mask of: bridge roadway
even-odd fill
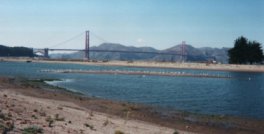
[[[149,52],[137,51],[133,51],[117,50],[105,50],[95,49],[91,49],[87,51],[92,52],[109,52],[116,53],[114,52],[119,53],[134,53],[149,54],[165,55],[178,56],[183,56],[185,57],[189,55],[187,54],[176,53],[174,52],[175,53],[169,52]],[[54,49],[50,48],[52,49],[47,48],[43,49],[36,48],[35,50],[40,50],[44,51],[45,58],[46,57],[48,57],[48,51],[82,51],[84,52],[88,50],[83,49]],[[210,56],[206,56],[206,58],[216,59],[215,58],[215,57]]]
[[[122,53],[138,53],[147,54],[151,54],[166,55],[170,55],[183,56],[187,56],[185,55],[175,53],[167,52],[151,52],[135,51],[131,51],[115,50],[102,50],[90,49],[89,52],[111,52],[115,53],[113,52]],[[47,49],[50,51],[86,51],[88,50],[82,49]]]

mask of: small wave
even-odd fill
[[[82,93],[77,90],[64,86],[60,85],[60,83],[68,83],[76,81],[73,79],[63,79],[61,80],[47,81],[43,81],[46,83],[52,86],[57,86],[55,87],[63,88],[69,91],[76,93]]]
[[[72,79],[61,79],[61,80],[47,81],[43,81],[48,84],[52,84],[53,86],[53,84],[66,83],[74,82],[76,80]]]

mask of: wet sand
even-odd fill
[[[132,134],[137,133],[148,134],[171,134],[175,132],[183,133],[187,134],[192,133],[217,134],[246,134],[263,133],[264,120],[245,119],[225,116],[198,115],[186,112],[159,108],[137,104],[122,102],[108,100],[90,97],[86,97],[80,94],[76,94],[66,90],[50,86],[44,83],[43,80],[31,80],[8,78],[0,78],[0,105],[1,113],[10,119],[5,121],[0,117],[0,124],[7,126],[11,124],[15,127],[11,129],[10,133],[21,133],[26,127],[33,126],[37,126],[43,129],[44,133],[80,133],[113,134],[118,130],[123,132]]]

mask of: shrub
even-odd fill
[[[22,134],[43,134],[43,129],[37,126],[30,126],[26,128],[25,127],[22,131]]]
[[[55,116],[55,120],[58,121],[65,121],[65,118],[63,117],[59,117],[59,114],[56,114]]]
[[[54,118],[53,120],[50,116],[46,118],[46,120],[49,124],[49,127],[52,127],[53,122],[54,124]]]
[[[109,124],[109,120],[107,119],[103,124],[103,126],[107,126]]]
[[[179,134],[179,133],[176,129],[173,134]]]
[[[90,129],[95,131],[96,129],[95,130],[93,125],[88,125],[90,124],[86,123],[83,125],[90,128]]]
[[[38,118],[37,116],[33,114],[31,117],[35,119],[39,119]]]
[[[125,134],[125,133],[119,130],[117,130],[116,129],[115,134]]]

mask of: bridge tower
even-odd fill
[[[181,62],[184,62],[186,57],[186,42],[184,41],[182,41],[181,48]]]
[[[88,60],[89,60],[89,31],[86,31],[85,38],[85,59]]]
[[[45,48],[44,51],[44,56],[45,58],[49,58],[49,48]]]

